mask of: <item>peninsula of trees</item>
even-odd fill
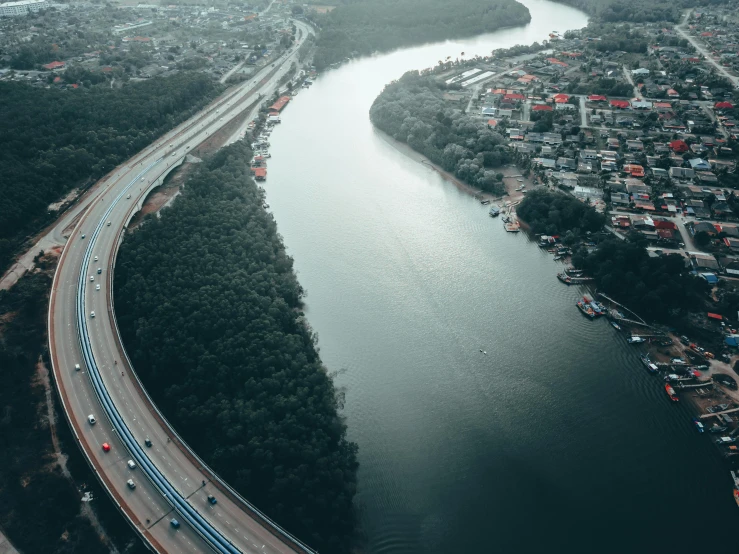
[[[168,78],[158,78],[114,88],[107,86],[85,86],[69,90],[39,88],[12,81],[0,82],[0,262],[0,273],[6,268],[24,236],[55,218],[57,214],[48,210],[50,204],[59,200],[74,187],[83,187],[103,176],[117,165],[199,110],[222,89],[204,74],[180,73]]]
[[[344,401],[318,356],[314,336],[300,312],[303,293],[272,216],[263,209],[263,192],[250,177],[249,148],[240,141],[218,152],[187,181],[174,205],[162,211],[160,218],[150,216],[123,244],[116,269],[115,291],[116,307],[124,342],[135,366],[156,403],[181,435],[220,475],[269,516],[311,546],[326,554],[351,552],[356,518],[352,503],[356,488],[357,446],[346,439],[346,426],[339,413]]]
[[[531,17],[527,8],[514,0],[470,0],[466,1],[428,0],[346,0],[326,15],[315,14],[311,17],[321,30],[317,40],[314,62],[319,71],[350,56],[367,55],[377,51],[386,51],[401,47],[454,38],[466,37],[493,31],[505,27],[522,25],[529,22]]]
[[[600,232],[606,219],[592,207],[567,194],[539,189],[529,193],[517,208],[517,214],[534,232],[561,236],[564,243],[573,246],[572,264],[594,278],[597,289],[635,309],[642,315],[651,319],[666,322],[692,311],[703,309],[709,300],[708,294],[710,287],[706,281],[691,274],[682,256],[674,254],[651,257],[646,248],[648,243],[644,236],[634,231],[625,240]],[[585,245],[583,241],[587,236],[589,244]]]
[[[448,87],[432,75],[411,71],[398,80],[388,85],[376,99],[370,110],[370,119],[374,125],[397,140],[403,142],[470,185],[495,194],[503,194],[502,175],[494,170],[510,160],[510,154],[505,146],[503,137],[478,118],[472,117],[450,107],[442,98]]]

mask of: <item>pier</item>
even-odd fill
[[[703,414],[699,416],[702,420],[709,417],[718,416],[739,411],[739,408],[734,408],[732,409],[726,410],[721,412],[713,413],[709,413]]]

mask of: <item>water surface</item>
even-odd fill
[[[469,39],[421,46],[354,61],[324,75],[290,104],[271,139],[273,157],[269,160],[268,199],[307,295],[307,316],[318,334],[323,360],[331,370],[343,370],[336,383],[347,388],[345,413],[351,438],[360,445],[359,504],[369,553],[533,552],[673,552],[729,546],[738,513],[731,496],[730,478],[709,438],[695,433],[687,406],[670,404],[658,379],[645,373],[633,348],[604,321],[588,321],[574,306],[579,290],[563,286],[554,277],[561,267],[524,235],[505,234],[501,222],[487,217],[487,209],[418,162],[417,156],[402,154],[370,126],[368,109],[385,84],[409,70],[429,67],[447,56],[489,54],[492,49],[544,40],[550,32],[581,28],[588,22],[583,12],[542,0],[525,0],[533,16],[531,24]]]

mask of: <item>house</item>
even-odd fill
[[[692,179],[695,177],[695,173],[693,169],[678,167],[671,167],[668,172],[671,179]]]
[[[628,206],[631,202],[630,196],[628,193],[620,192],[611,192],[611,204],[617,205]]]
[[[532,107],[532,111],[537,112],[553,111],[553,107],[551,105],[543,104],[537,104]]]
[[[690,259],[693,264],[695,268],[702,268],[714,270],[719,270],[720,267],[715,257],[707,254],[696,252],[689,252]]]
[[[579,156],[581,160],[586,161],[591,161],[596,160],[598,156],[596,150],[591,150],[585,149],[580,151]]]
[[[669,88],[666,92],[667,96],[671,98],[679,98],[679,93],[675,90],[671,88]]]
[[[49,63],[42,66],[44,69],[51,70],[60,69],[64,67],[65,66],[65,62],[61,61],[54,61]]]
[[[697,222],[693,224],[692,232],[693,236],[697,235],[699,233],[704,232],[708,234],[709,236],[714,237],[717,235],[717,231],[713,224],[706,222]]]
[[[635,70],[630,71],[633,76],[649,76],[650,72],[649,69],[645,68],[639,68]]]
[[[589,95],[587,99],[591,102],[607,102],[607,97],[603,95],[598,95],[592,94],[594,95]]]
[[[688,162],[694,171],[710,171],[711,168],[709,163],[705,160],[701,158],[696,158],[688,160]]]
[[[626,142],[626,146],[629,151],[635,152],[639,151],[639,152],[644,150],[644,146],[641,140],[627,140]]]
[[[640,177],[638,178],[644,177],[645,173],[643,166],[636,164],[624,164],[623,171],[630,174],[633,177]]]
[[[683,153],[689,151],[689,146],[685,141],[681,140],[674,140],[669,143],[669,148],[674,152],[679,153]]]
[[[571,158],[559,157],[556,161],[556,168],[561,170],[562,169],[577,170],[577,164],[575,160]]]
[[[625,109],[629,109],[630,105],[630,102],[626,100],[611,100],[610,102],[610,106],[614,108],[623,110]]]

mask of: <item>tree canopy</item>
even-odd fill
[[[344,395],[336,389],[318,355],[315,337],[300,312],[303,293],[272,217],[263,208],[263,193],[249,176],[250,151],[241,141],[220,151],[187,181],[175,204],[161,212],[161,218],[150,216],[123,244],[116,269],[115,301],[123,339],[136,368],[159,407],[187,441],[219,474],[264,512],[308,544],[324,553],[345,553],[351,551],[356,518],[352,503],[356,488],[357,446],[346,439],[346,426],[339,414]]]
[[[667,321],[683,312],[702,309],[708,300],[707,293],[710,287],[705,280],[690,274],[684,257],[676,254],[650,257],[646,249],[647,240],[639,233],[633,233],[626,241],[614,237],[601,242],[595,250],[588,252],[583,249],[574,254],[572,260],[574,266],[582,269],[594,278],[598,289],[614,297],[646,318]]]
[[[167,78],[161,78],[130,84],[120,89],[103,87],[81,88],[75,90],[43,89],[16,82],[0,82],[0,218],[0,269],[6,267],[15,248],[25,234],[50,217],[46,208],[76,186],[82,186],[100,177],[198,110],[222,89],[205,75],[181,73]]]
[[[594,232],[599,231],[605,223],[605,217],[593,208],[581,202],[572,196],[558,192],[551,192],[544,189],[537,189],[529,192],[517,208],[517,213],[520,218],[529,225],[533,233],[543,233],[551,235],[563,234],[570,230],[577,233]]]
[[[370,118],[373,124],[396,139],[405,143],[469,184],[497,194],[503,194],[504,188],[494,169],[508,162],[510,157],[502,136],[478,118],[469,116],[450,106],[443,98],[446,86],[432,76],[422,75],[416,70],[407,73],[399,80],[389,84],[375,100],[370,110]]]
[[[353,55],[366,55],[376,51],[385,51],[404,46],[480,34],[493,31],[502,27],[521,25],[529,22],[531,17],[527,8],[514,0],[453,0],[375,0],[355,1],[347,0],[329,13],[311,16],[321,30],[316,46],[314,61],[319,70]]]

